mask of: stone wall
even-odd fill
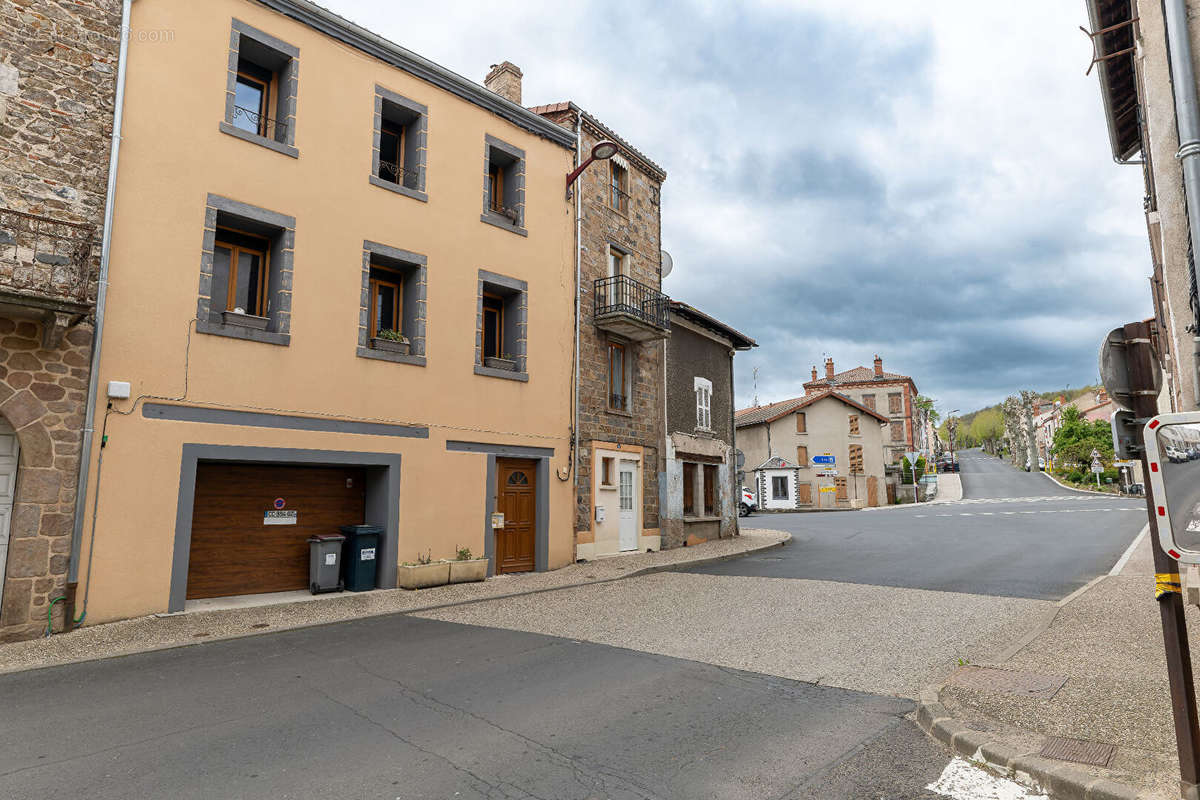
[[[120,0],[5,0],[0,20],[0,228],[19,225],[18,212],[50,218],[53,233],[64,236],[68,222],[77,224],[70,241],[41,242],[29,251],[0,245],[0,293],[8,296],[0,308],[0,414],[16,430],[21,448],[0,617],[0,641],[37,636],[44,629],[48,604],[62,593],[66,583],[92,335],[89,313],[95,299],[111,137],[122,5]],[[57,314],[53,321],[63,328],[45,337],[41,318],[48,308]],[[64,251],[72,252],[70,264],[50,263]],[[62,603],[55,606],[56,629],[61,629]],[[172,34],[163,30],[153,41],[169,42]],[[8,235],[20,241],[20,227]]]
[[[65,588],[72,526],[92,335],[91,326],[84,325],[66,332],[58,348],[42,348],[40,325],[30,321],[0,316],[0,415],[17,431],[20,455],[2,604],[0,611],[0,642],[37,636],[45,629],[47,608],[53,598],[61,596]],[[62,603],[55,607],[55,630],[61,630]]]
[[[628,164],[628,213],[615,210],[608,201],[610,173],[609,162],[595,162],[584,171],[575,184],[583,200],[581,290],[579,420],[579,447],[576,459],[578,493],[577,499],[576,532],[591,531],[591,441],[643,446],[643,529],[659,528],[659,475],[664,469],[663,341],[657,340],[630,344],[632,389],[629,415],[608,409],[607,336],[593,325],[594,280],[607,276],[608,249],[611,244],[630,255],[630,277],[657,290],[661,290],[661,220],[660,197],[662,178],[627,149],[621,151]],[[582,146],[585,154],[608,136],[584,117]],[[567,110],[545,115],[562,126],[575,130],[575,112]]]

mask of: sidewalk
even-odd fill
[[[1053,797],[1178,798],[1178,768],[1158,606],[1153,597],[1153,568],[1149,536],[1143,535],[1123,565],[1061,602],[1054,616],[1006,649],[959,668],[939,688],[923,697],[925,726],[943,711],[950,719],[942,723],[944,741],[958,730],[957,750],[979,752],[997,765],[1041,776],[1041,786],[1051,785]],[[1105,766],[1092,766],[1040,756],[1048,735],[1091,742],[1103,762],[1107,744],[1115,747]],[[1200,626],[1195,607],[1188,607],[1188,626],[1194,664],[1200,664]],[[998,677],[1011,679],[1009,691],[981,669],[989,666],[1011,671]],[[1085,793],[1084,786],[1103,778],[1127,786],[1126,792],[1105,782]],[[1012,692],[1025,676],[1019,673],[1033,673],[1024,696]],[[1048,676],[1066,679],[1058,690]],[[1033,689],[1040,675],[1042,691]]]
[[[605,583],[688,565],[721,561],[786,544],[792,537],[788,532],[752,529],[735,538],[709,542],[691,547],[602,559],[570,565],[550,572],[503,575],[481,582],[457,584],[416,591],[398,589],[326,595],[298,602],[150,616],[84,627],[67,634],[0,645],[0,674],[240,637],[380,615],[426,610],[585,585]]]

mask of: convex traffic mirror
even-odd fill
[[[1149,477],[1153,491],[1160,543],[1169,556],[1183,563],[1200,564],[1200,412],[1159,415],[1148,422],[1143,430],[1150,472]]]

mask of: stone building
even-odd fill
[[[667,345],[666,393],[667,397],[665,456],[665,505],[661,510],[662,546],[668,548],[736,535],[740,493],[737,472],[734,420],[734,353],[758,346],[752,339],[687,304],[671,300],[672,333]]]
[[[45,630],[50,606],[56,631],[62,627],[62,598],[67,584],[76,506],[81,434],[85,417],[100,247],[105,207],[121,20],[121,0],[25,0],[6,4],[0,19],[0,558],[0,641],[32,637]]]
[[[890,422],[883,433],[887,464],[900,464],[905,451],[919,450],[925,439],[921,430],[923,416],[915,404],[918,394],[915,382],[908,376],[884,371],[882,359],[876,355],[872,368],[860,366],[839,373],[835,370],[833,358],[827,358],[825,362],[825,377],[819,378],[816,366],[812,367],[812,379],[802,385],[808,394],[832,390],[886,416]]]
[[[583,558],[660,548],[660,476],[664,469],[664,408],[663,367],[670,326],[668,299],[661,291],[661,189],[666,172],[599,120],[570,101],[535,107],[531,110],[578,134],[580,163],[598,142],[609,141],[619,146],[616,156],[592,163],[578,178],[573,187],[580,204],[580,273],[579,365],[577,450],[575,460],[577,558]],[[494,79],[502,79],[506,90],[520,92],[512,69],[493,69]],[[605,475],[605,464],[615,465],[626,475]]]

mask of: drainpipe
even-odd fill
[[[80,551],[93,439],[99,376],[99,369],[110,261],[112,232],[115,209],[115,197],[122,127],[132,0],[123,0],[120,36],[119,57],[110,152],[102,246],[88,391],[77,484],[73,531],[71,541],[64,629],[69,631],[75,623],[74,612],[74,601],[78,580]]]
[[[1188,217],[1189,241],[1195,244],[1200,227],[1200,158],[1200,103],[1198,99],[1185,0],[1163,0],[1163,7],[1168,56],[1175,108],[1179,148],[1176,156],[1181,166]],[[1200,369],[1200,342],[1194,347],[1193,384]],[[1200,396],[1194,396],[1192,405],[1200,405]]]
[[[574,334],[573,405],[572,439],[571,443],[572,461],[568,466],[573,476],[573,488],[572,509],[576,508],[579,495],[579,480],[577,462],[580,457],[579,428],[579,395],[581,316],[581,298],[582,212],[582,186],[577,184],[574,188],[574,197],[576,210],[575,229],[575,241]],[[575,127],[576,143],[576,167],[582,162],[582,112],[577,110]],[[572,523],[573,529],[576,523],[573,518]]]

